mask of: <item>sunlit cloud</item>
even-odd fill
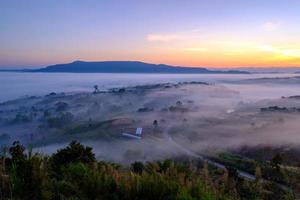
[[[195,52],[204,52],[208,50],[206,48],[194,47],[190,47],[189,48],[185,48],[181,49],[184,51]]]
[[[149,41],[168,42],[177,40],[181,40],[187,38],[183,35],[179,34],[149,34],[150,35],[147,35],[146,39]]]
[[[265,22],[262,26],[262,28],[266,31],[272,31],[278,29],[280,25],[280,22],[274,22],[268,21],[270,22]]]
[[[260,40],[253,38],[233,37],[226,35],[207,35],[206,32],[198,29],[192,29],[179,32],[174,32],[162,34],[159,33],[146,35],[145,39],[148,41],[154,42],[154,45],[150,45],[147,47],[151,49],[151,54],[156,51],[155,58],[157,60],[165,60],[156,62],[166,62],[175,64],[179,63],[191,66],[202,66],[202,65],[215,67],[222,66],[295,66],[300,64],[300,46],[296,46],[289,43],[282,43],[278,42],[273,44],[273,41],[268,41],[268,38],[261,37]],[[279,27],[279,23],[270,23],[265,24],[266,30],[274,30]]]
[[[262,45],[261,44],[260,49],[263,51],[275,53],[277,54],[286,56],[294,58],[300,58],[300,49],[285,49],[276,47],[269,45]]]
[[[244,50],[234,50],[226,52],[223,54],[226,56],[239,56],[244,54],[247,52]]]
[[[203,30],[195,28],[196,29],[191,29],[173,33],[153,33],[146,35],[146,40],[151,41],[166,42],[181,41],[186,40],[184,41],[189,41],[201,38],[202,36],[203,38]]]

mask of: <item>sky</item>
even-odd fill
[[[93,61],[116,60],[134,60],[155,63],[160,63],[183,66],[218,67],[287,67],[300,66],[300,0],[25,0],[0,0],[0,67],[41,67],[53,64],[71,62],[75,60]]]

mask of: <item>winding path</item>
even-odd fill
[[[172,137],[169,134],[168,137],[168,142],[175,146],[183,152],[184,152],[188,155],[199,159],[205,162],[206,162],[211,165],[221,169],[226,169],[225,165],[219,163],[209,159],[201,155],[195,153],[181,145],[174,141]],[[254,181],[256,179],[255,176],[247,172],[239,170],[237,170],[237,172],[239,175],[240,176],[248,179],[252,181]]]
[[[183,152],[190,156],[197,158],[217,168],[222,169],[226,169],[226,166],[220,163],[219,163],[207,158],[206,157],[195,153],[182,145],[181,145],[175,141],[173,139],[167,132],[165,135],[166,136],[169,143],[173,145],[179,149]],[[237,169],[236,170],[239,176],[249,180],[251,181],[255,181],[256,177],[253,175],[247,172]],[[292,192],[293,190],[289,187],[285,185],[277,183],[274,183],[282,189],[286,191]],[[261,181],[264,182],[272,182],[268,180],[266,180],[268,179],[261,178]]]

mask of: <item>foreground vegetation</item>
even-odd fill
[[[116,200],[121,199],[128,200],[141,199],[166,200],[170,199],[183,200],[216,200],[245,199],[265,199],[269,200],[280,199],[296,199],[291,191],[285,190],[274,183],[260,181],[261,171],[256,170],[256,181],[252,182],[243,179],[238,176],[235,169],[230,167],[226,170],[215,169],[204,163],[187,159],[178,159],[144,163],[140,162],[136,162],[129,166],[123,166],[96,160],[91,148],[83,145],[73,140],[66,148],[59,150],[51,156],[47,156],[37,153],[33,154],[31,150],[26,150],[20,143],[16,142],[9,148],[4,148],[1,158],[0,185],[0,199],[26,199],[30,200],[57,199],[109,199]]]

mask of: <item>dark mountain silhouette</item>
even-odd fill
[[[229,71],[209,70],[205,68],[192,67],[187,67],[173,66],[161,64],[153,64],[135,61],[109,61],[95,62],[75,61],[75,62],[64,64],[58,64],[35,70],[30,70],[33,72],[61,72],[84,73],[225,73],[244,74],[248,74],[249,72],[240,71],[234,70]]]

